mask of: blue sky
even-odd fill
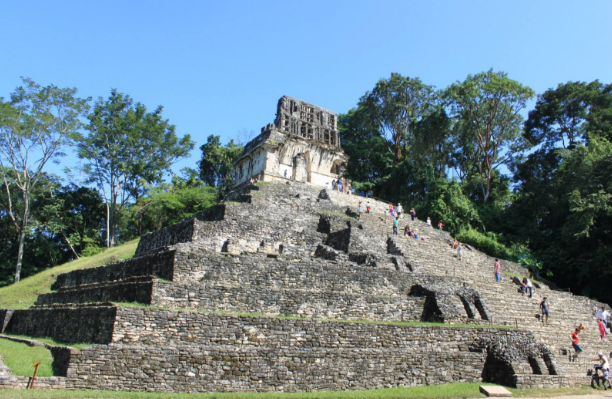
[[[612,82],[612,1],[521,1],[265,1],[27,1],[0,0],[0,96],[8,96],[20,83],[20,76],[27,76],[44,85],[52,83],[61,87],[77,87],[81,96],[107,97],[113,87],[151,108],[162,105],[165,117],[175,124],[179,135],[191,134],[197,146],[190,158],[180,162],[175,168],[195,167],[200,155],[198,148],[210,134],[220,135],[224,143],[244,130],[258,133],[260,128],[274,119],[277,99],[284,95],[296,97],[339,113],[354,107],[361,96],[381,78],[387,78],[392,71],[420,79],[439,88],[490,68],[507,72],[509,77],[533,88],[537,93],[571,80]],[[64,165],[74,165],[74,156],[63,160]]]

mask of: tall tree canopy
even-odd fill
[[[23,256],[24,243],[30,221],[31,205],[30,201],[33,191],[39,183],[45,166],[62,156],[64,147],[74,139],[81,126],[81,118],[87,110],[87,100],[76,97],[77,90],[73,88],[59,88],[53,85],[42,87],[29,78],[23,78],[23,84],[12,93],[9,101],[0,100],[0,176],[6,195],[0,206],[10,219],[19,239],[14,281],[18,283],[20,279]],[[20,192],[21,207],[18,211],[12,204],[13,190]]]
[[[378,125],[380,133],[387,139],[389,150],[393,155],[395,163],[400,163],[404,156],[404,148],[410,145],[413,139],[415,126],[428,111],[436,98],[436,93],[433,86],[426,85],[418,78],[405,77],[397,73],[392,73],[390,79],[380,79],[372,91],[365,94],[359,101],[359,105],[368,109],[373,121]]]
[[[132,98],[113,89],[108,99],[99,98],[89,116],[88,134],[81,138],[78,145],[79,157],[86,160],[84,169],[88,175],[88,182],[96,184],[102,193],[107,204],[107,246],[112,246],[117,235],[118,212],[131,200],[136,199],[145,193],[148,184],[158,183],[162,181],[164,173],[169,172],[172,164],[177,160],[188,155],[194,145],[189,135],[180,138],[176,135],[175,126],[162,117],[162,106],[149,113],[143,104],[134,102]]]
[[[525,137],[533,144],[542,144],[548,148],[554,148],[560,144],[563,148],[573,148],[579,143],[586,139],[586,122],[590,107],[598,96],[601,85],[598,81],[587,84],[583,82],[569,82],[564,84],[559,84],[556,89],[550,89],[538,96],[535,108],[530,112],[524,128]]]
[[[471,163],[475,168],[480,178],[483,200],[486,203],[490,197],[494,175],[494,171],[498,166],[511,160],[514,155],[527,147],[526,141],[522,139],[522,118],[519,112],[525,107],[527,100],[532,98],[534,94],[533,90],[513,80],[509,79],[505,73],[489,71],[474,75],[469,75],[465,81],[452,84],[445,92],[451,114],[457,120],[456,133],[460,142],[464,145],[463,152],[473,157]]]

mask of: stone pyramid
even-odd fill
[[[533,298],[520,296],[515,279],[505,276],[499,284],[494,283],[492,258],[468,246],[461,262],[450,247],[450,236],[419,221],[401,219],[400,232],[407,222],[424,240],[394,235],[383,213],[388,203],[332,191],[304,182],[278,180],[272,183],[244,184],[230,193],[228,200],[180,223],[142,237],[135,258],[108,266],[74,271],[57,277],[52,293],[40,295],[36,306],[29,309],[0,311],[0,325],[5,333],[50,338],[67,343],[92,343],[91,348],[57,350],[63,381],[52,388],[179,392],[230,391],[301,391],[363,389],[484,381],[519,387],[554,387],[588,383],[585,370],[593,365],[588,358],[611,349],[608,342],[600,342],[593,314],[603,304],[538,284]],[[574,362],[569,334],[578,323],[584,323],[589,329],[582,339],[583,355]],[[545,295],[551,304],[551,321],[545,327],[539,319],[538,303]],[[358,219],[356,212],[358,201],[370,202],[372,212]],[[525,274],[519,265],[503,261],[503,271]],[[413,325],[405,322],[437,322],[441,325]]]

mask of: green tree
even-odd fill
[[[91,253],[91,249],[96,249],[101,242],[101,232],[105,214],[105,206],[97,190],[86,187],[79,187],[75,185],[61,186],[56,182],[49,186],[45,195],[38,198],[39,209],[36,213],[36,225],[49,240],[54,242],[59,248],[68,247],[74,258],[79,258],[81,253]],[[86,250],[87,245],[92,248]]]
[[[24,85],[17,88],[8,102],[0,97],[0,177],[6,193],[6,201],[1,204],[2,210],[8,215],[19,238],[14,281],[19,282],[21,273],[25,239],[29,228],[31,211],[31,197],[43,174],[43,168],[63,155],[63,148],[73,141],[81,126],[81,118],[87,110],[87,100],[76,98],[77,89],[71,88],[59,88],[53,85],[42,87],[29,78],[23,78]],[[20,193],[22,206],[18,213],[13,205],[12,198],[13,189]]]
[[[410,149],[410,158],[418,165],[419,169],[424,170],[428,169],[432,171],[436,179],[447,176],[447,170],[452,164],[452,154],[454,150],[454,143],[451,139],[451,135],[453,123],[440,103],[431,106],[429,113],[415,124],[414,134],[415,138]]]
[[[599,84],[597,93],[591,98],[591,105],[587,119],[588,123],[587,133],[589,138],[602,138],[612,142],[612,84],[600,84],[596,81]],[[596,83],[594,82],[589,85],[593,85]]]
[[[581,82],[570,82],[558,85],[556,89],[550,89],[538,96],[535,108],[529,112],[529,117],[525,123],[524,130],[525,137],[533,144],[543,144],[548,148],[556,148],[560,143],[563,148],[573,148],[579,143],[586,139],[586,124],[590,106],[598,96],[601,85],[596,81],[588,84]]]
[[[149,113],[143,104],[134,102],[130,96],[122,94],[113,88],[108,99],[99,98],[89,116],[88,134],[80,139],[78,146],[79,157],[86,160],[84,169],[88,176],[87,182],[96,184],[107,204],[106,242],[107,248],[115,244],[120,213],[129,201],[136,200],[145,193],[148,185],[161,182],[165,172],[169,172],[172,164],[177,160],[188,155],[194,144],[188,134],[181,138],[176,136],[175,127],[162,117],[162,106]]]
[[[592,139],[586,146],[580,145],[567,155],[559,168],[558,173],[567,203],[567,213],[557,234],[557,240],[549,244],[548,252],[545,252],[548,266],[558,273],[562,282],[576,290],[581,289],[584,293],[594,295],[604,301],[612,300],[609,288],[612,281],[612,182],[612,143],[602,139]]]
[[[346,114],[340,114],[338,118],[338,125],[341,136],[342,146],[350,161],[347,166],[346,176],[353,181],[353,186],[357,189],[373,190],[376,195],[380,195],[382,188],[386,183],[394,166],[393,155],[388,149],[388,143],[380,134],[367,109],[362,106],[351,110]]]
[[[425,214],[431,217],[433,222],[437,222],[437,220],[442,220],[446,230],[450,231],[453,235],[472,226],[481,229],[483,227],[477,210],[472,202],[463,192],[460,183],[454,179],[450,180],[446,178],[437,178],[430,183],[426,196],[426,205],[423,210]]]
[[[380,79],[372,91],[365,94],[359,101],[359,106],[367,108],[372,119],[381,134],[388,141],[388,149],[393,155],[395,163],[399,163],[403,160],[405,148],[410,146],[414,137],[415,124],[429,111],[437,96],[433,86],[426,85],[418,78],[405,77],[397,73],[392,73],[390,79]]]
[[[481,189],[483,194],[483,202],[487,203],[491,193],[494,176],[494,171],[499,165],[510,162],[516,154],[525,149],[528,143],[521,136],[522,118],[519,112],[524,108],[527,101],[535,94],[530,88],[508,78],[505,73],[489,71],[474,75],[469,75],[465,81],[453,84],[447,88],[445,94],[451,114],[458,123],[454,133],[458,136],[456,141],[465,145],[465,152],[473,156],[470,161],[480,178]],[[475,150],[471,148],[475,144]]]
[[[220,136],[210,135],[207,139],[207,143],[203,144],[200,148],[202,155],[201,159],[198,163],[199,167],[200,178],[207,185],[211,187],[216,187],[220,196],[221,196],[235,184],[233,163],[241,156],[243,147],[232,140],[225,146],[221,145]]]
[[[216,191],[213,187],[205,186],[203,182],[188,175],[184,178],[175,176],[171,184],[162,184],[152,189],[148,196],[140,198],[138,202],[130,209],[138,220],[136,224],[139,226],[139,234],[157,230],[181,221],[198,213],[217,203],[216,198]]]

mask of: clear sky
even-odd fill
[[[284,95],[290,95],[339,113],[348,111],[381,78],[388,78],[392,71],[420,79],[439,88],[490,68],[507,72],[509,77],[533,88],[537,93],[571,80],[612,82],[612,1],[539,0],[471,1],[356,1],[202,1],[119,0],[115,1],[28,1],[0,0],[0,96],[6,97],[21,83],[20,76],[27,76],[44,85],[52,83],[61,87],[77,87],[81,96],[107,97],[113,87],[153,109],[159,105],[164,106],[164,116],[176,125],[178,135],[191,134],[197,146],[190,158],[179,163],[177,169],[186,166],[195,167],[200,155],[199,148],[210,134],[220,135],[224,143],[243,130],[259,133],[260,128],[274,120],[277,100]],[[63,163],[74,163],[74,157],[68,157]]]

